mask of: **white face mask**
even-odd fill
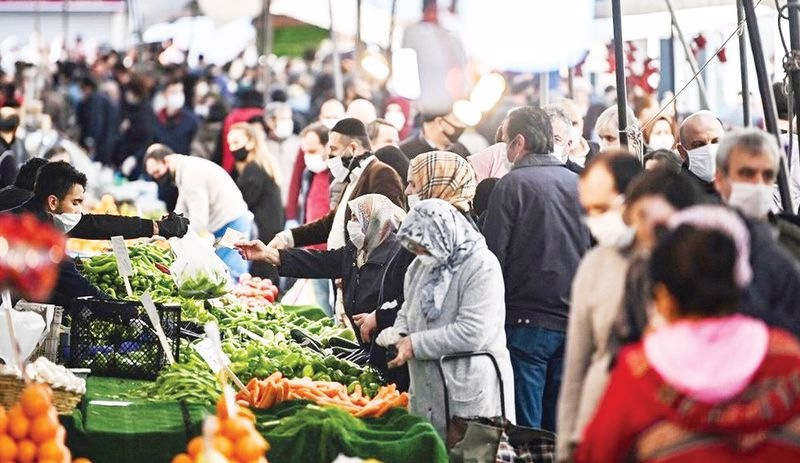
[[[332,156],[327,161],[327,166],[330,170],[334,177],[336,181],[340,182],[344,182],[347,178],[349,174],[349,170],[345,167],[342,162],[341,157],[337,156]]]
[[[573,147],[578,146],[579,143],[582,138],[582,134],[578,127],[572,126],[570,129],[569,136]]]
[[[563,145],[554,144],[553,147],[553,154],[557,156],[560,160],[565,160],[565,155],[564,157],[565,150],[565,146]]]
[[[308,170],[314,173],[318,173],[323,172],[329,168],[326,163],[323,159],[323,155],[319,154],[310,155],[305,153],[304,158],[305,165]]]
[[[674,136],[667,134],[662,135],[655,135],[650,137],[650,141],[648,146],[653,150],[665,149],[669,150],[674,146],[675,140]]]
[[[412,194],[407,196],[408,203],[409,209],[413,208],[414,206],[420,202],[420,198],[418,194]]]
[[[52,214],[54,224],[58,229],[64,233],[68,233],[75,227],[82,217],[82,213],[62,213],[60,214]]]
[[[600,246],[622,246],[633,237],[633,230],[624,223],[621,212],[615,210],[611,210],[601,214],[592,216],[585,217],[585,222],[590,231]]]
[[[417,258],[419,260],[421,264],[427,267],[432,267],[438,265],[439,263],[438,259],[431,255],[425,254],[421,255],[418,255]]]
[[[365,242],[365,235],[363,231],[360,223],[356,221],[349,221],[346,226],[347,231],[351,241],[358,250],[363,249]]]
[[[402,112],[396,111],[390,111],[385,114],[384,118],[388,122],[393,126],[399,131],[400,131],[404,128],[406,123],[406,119]]]
[[[290,119],[281,119],[276,122],[276,125],[274,131],[275,136],[280,139],[285,139],[292,135],[294,127],[294,122]]]
[[[746,216],[757,219],[762,219],[766,217],[772,208],[774,187],[762,184],[755,184],[740,182],[732,182],[731,187],[731,194],[727,204],[738,209]]]
[[[166,101],[166,107],[168,111],[174,113],[181,109],[184,105],[185,101],[185,97],[183,93],[172,93],[167,96]]]
[[[210,113],[210,109],[208,105],[197,105],[195,108],[195,114],[200,117],[204,119],[206,119]]]
[[[717,144],[710,144],[688,151],[689,166],[689,170],[702,180],[708,182],[713,180],[715,173],[716,162]]]

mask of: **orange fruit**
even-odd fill
[[[16,440],[21,440],[27,437],[30,427],[30,423],[24,412],[20,404],[16,404],[8,411],[8,418],[7,433]]]
[[[233,441],[237,441],[241,437],[246,435],[250,431],[249,423],[241,418],[233,418],[231,419],[227,419],[221,422],[220,433]]]
[[[172,459],[171,463],[191,463],[193,462],[192,458],[188,455],[184,453],[182,453],[177,455]],[[75,463],[77,462],[72,462]]]
[[[20,463],[31,463],[36,460],[36,456],[38,449],[37,445],[33,442],[29,440],[25,439],[17,443],[17,461]]]
[[[30,437],[33,442],[40,443],[55,438],[60,425],[56,413],[47,413],[38,417],[31,422],[29,433]]]
[[[46,413],[51,408],[52,392],[50,388],[43,384],[31,384],[25,388],[20,399],[20,403],[27,417],[32,419]]]
[[[39,446],[38,451],[38,457],[40,462],[43,460],[53,460],[59,462],[63,460],[65,454],[64,449],[59,443],[54,440],[49,440],[44,442]]]
[[[187,447],[188,454],[193,458],[197,458],[197,457],[203,450],[205,445],[204,440],[202,436],[199,436],[192,439],[189,443]]]
[[[8,420],[6,411],[4,407],[0,406],[0,434],[4,434],[6,433]]]
[[[17,445],[15,441],[10,437],[6,435],[0,435],[0,461],[14,460],[17,454]]]
[[[256,431],[250,431],[235,442],[233,455],[235,459],[241,462],[256,460],[263,455],[266,449],[264,439]]]
[[[213,446],[216,450],[227,458],[230,458],[233,453],[233,445],[231,440],[224,436],[215,436],[213,440]]]

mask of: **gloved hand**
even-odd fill
[[[156,222],[158,227],[158,234],[163,237],[167,238],[176,237],[181,238],[188,232],[189,220],[181,215],[171,212],[160,220]]]

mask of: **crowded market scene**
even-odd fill
[[[0,0],[0,463],[194,463],[800,462],[800,193],[800,0],[232,0]]]

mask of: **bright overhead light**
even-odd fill
[[[453,105],[453,114],[463,123],[468,126],[475,126],[480,122],[482,115],[480,110],[471,102],[467,100],[458,100]]]
[[[421,94],[421,87],[418,68],[418,64],[416,50],[409,48],[403,48],[395,51],[392,57],[392,68],[393,72],[391,80],[395,93],[399,96],[412,100],[419,98]]]
[[[379,80],[384,80],[389,76],[390,70],[385,58],[381,55],[376,53],[372,53],[367,55],[362,59],[361,64],[362,68],[373,77]]]
[[[502,75],[495,73],[488,73],[481,77],[473,89],[470,95],[470,100],[480,111],[485,112],[491,109],[499,101],[502,96],[506,86],[506,82]]]

